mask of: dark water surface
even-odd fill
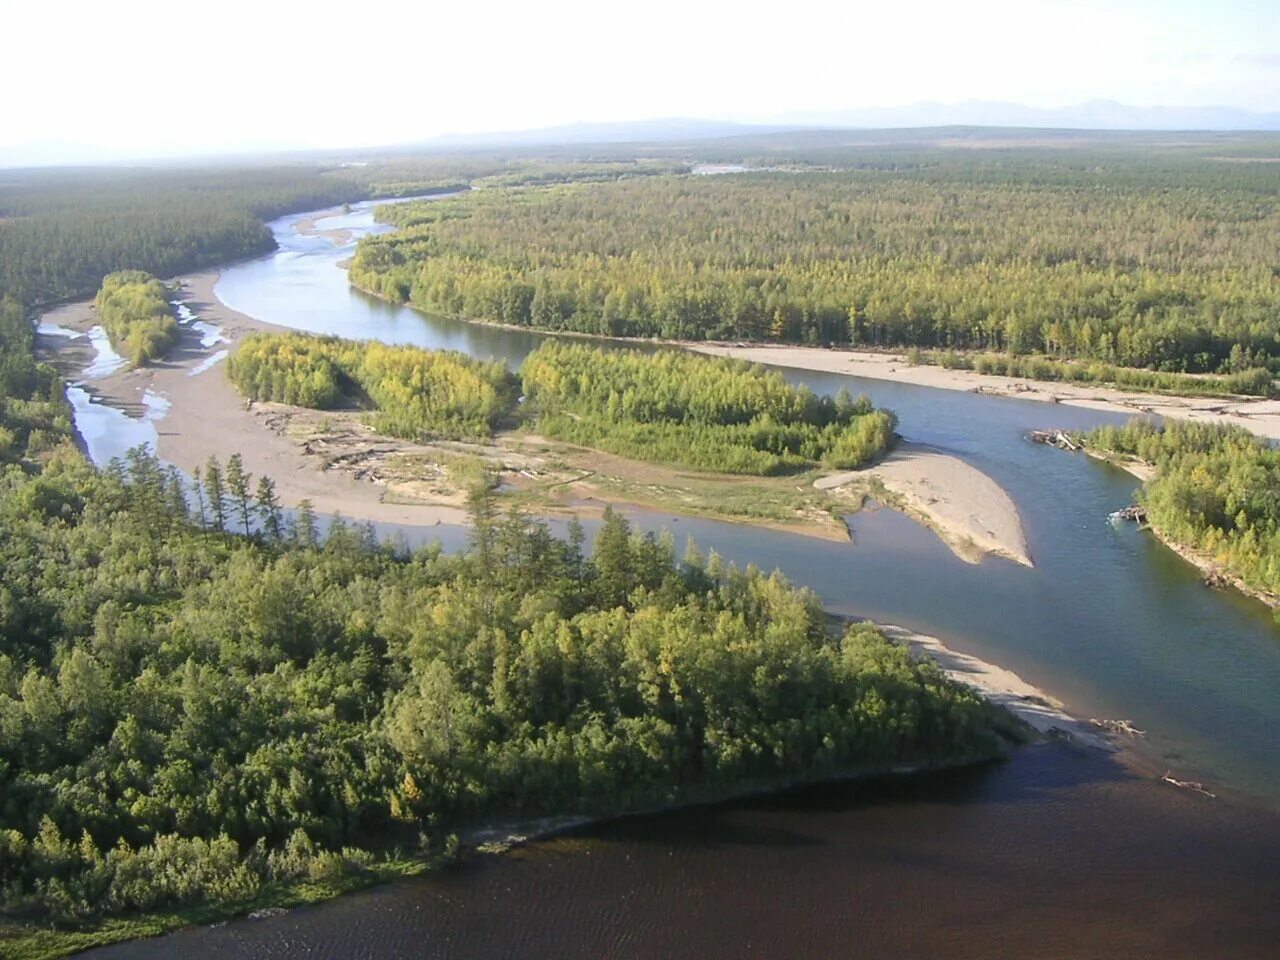
[[[636,512],[633,519],[646,529],[669,529],[740,564],[776,568],[818,591],[830,608],[934,633],[955,647],[1015,670],[1086,715],[1128,718],[1150,735],[1136,748],[1148,768],[1209,780],[1228,796],[1215,801],[1167,786],[1107,758],[1053,742],[1021,750],[1008,762],[975,770],[802,790],[784,796],[611,822],[498,857],[472,857],[460,868],[262,920],[243,920],[98,952],[98,957],[650,958],[951,957],[955,958],[1280,957],[1280,635],[1267,609],[1239,595],[1205,589],[1194,569],[1135,528],[1108,524],[1107,513],[1131,501],[1136,481],[1116,469],[1026,442],[1029,428],[1086,427],[1123,418],[1086,410],[830,375],[783,371],[789,378],[828,393],[845,386],[897,411],[902,435],[961,456],[1002,483],[1021,510],[1036,569],[992,558],[975,567],[958,560],[931,533],[891,510],[878,510],[852,517],[853,544],[830,543],[728,523]],[[232,308],[287,327],[468,352],[517,364],[541,337],[423,315],[352,292],[335,264],[351,251],[292,231],[293,217],[273,224],[281,251],[226,270],[215,291]],[[376,230],[366,208],[322,225]],[[460,528],[407,531],[411,539],[464,540]]]
[[[898,780],[836,785],[752,801],[616,821],[529,846],[502,857],[473,857],[459,868],[382,887],[267,919],[243,920],[95,952],[95,958],[405,958],[707,958],[1106,958],[1266,958],[1280,945],[1280,840],[1272,819],[1125,777],[1114,764],[1046,743],[994,767]]]

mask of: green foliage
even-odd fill
[[[169,291],[158,279],[143,271],[125,269],[105,276],[94,303],[112,345],[136,367],[164,355],[176,343],[180,331],[169,304]]]
[[[788,384],[780,374],[742,362],[671,350],[649,353],[601,349],[586,345],[548,340],[526,358],[521,370],[525,395],[542,433],[637,459],[697,468],[767,476],[818,464],[841,469],[860,467],[893,444],[895,420],[890,412],[873,409],[865,396],[854,401],[845,393],[834,400]]]
[[[57,459],[38,477],[10,468],[0,483],[0,879],[7,911],[68,920],[199,902],[244,903],[272,884],[328,879],[373,867],[390,850],[436,848],[459,826],[497,817],[610,812],[731,792],[741,787],[903,761],[971,756],[992,749],[992,718],[982,701],[865,626],[832,636],[815,596],[774,576],[675,559],[669,539],[637,534],[608,514],[590,558],[521,515],[498,516],[486,497],[475,503],[472,549],[456,555],[378,547],[365,533],[336,524],[321,545],[300,519],[291,537],[221,535],[163,511],[173,478],[146,453],[99,473],[72,456]]]
[[[1209,555],[1253,588],[1280,595],[1280,450],[1243,429],[1172,420],[1159,428],[1147,420],[1134,420],[1123,427],[1105,426],[1090,433],[1085,440],[1090,448],[1144,460],[1157,466],[1156,476],[1145,484],[1141,496],[1150,523],[1167,538]]]
[[[856,169],[693,178],[652,177],[533,190],[484,190],[437,202],[381,211],[401,231],[362,239],[351,268],[352,282],[376,294],[437,312],[547,329],[662,338],[767,340],[988,350],[1017,355],[1032,353],[1169,372],[1238,372],[1249,367],[1273,368],[1280,353],[1280,276],[1280,214],[1274,177],[1250,164],[1027,152],[966,158],[934,153],[870,158]]]
[[[21,305],[12,299],[0,298],[0,465],[21,461],[30,462],[47,453],[69,437],[71,428],[69,410],[64,400],[62,385],[52,368],[36,361],[33,348],[33,329]]]
[[[416,439],[429,435],[456,437],[488,435],[516,403],[515,380],[499,362],[482,362],[452,351],[430,351],[408,346],[391,346],[374,341],[356,341],[291,333],[287,334],[256,334],[246,339],[228,361],[228,375],[241,391],[252,398],[326,409],[347,405],[368,405],[374,409],[373,426],[388,435]]]

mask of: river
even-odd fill
[[[830,543],[728,523],[636,512],[637,524],[691,536],[734,562],[776,568],[818,591],[829,608],[940,635],[949,645],[1010,668],[1087,716],[1129,719],[1149,736],[1134,746],[1149,767],[1206,780],[1227,797],[1217,802],[1179,791],[1063,744],[1043,743],[992,769],[890,783],[824,788],[768,800],[619,821],[451,871],[266,920],[244,921],[101,952],[103,957],[219,956],[828,956],[853,950],[865,956],[1260,956],[1279,945],[1280,849],[1280,630],[1261,603],[1204,587],[1196,570],[1131,525],[1112,526],[1106,515],[1131,501],[1136,481],[1117,469],[1027,442],[1028,429],[1086,427],[1122,417],[1076,408],[784,369],[789,380],[829,394],[844,386],[898,412],[901,434],[966,459],[1005,487],[1022,513],[1035,569],[992,558],[975,567],[956,559],[933,534],[891,510],[852,517],[853,544]],[[270,224],[281,246],[277,253],[226,269],[214,292],[235,310],[287,327],[461,351],[515,365],[542,339],[538,334],[470,324],[389,305],[350,289],[338,264],[374,225],[368,204],[322,223],[352,233],[347,244],[296,232],[297,215]]]

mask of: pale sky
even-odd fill
[[[533,128],[564,123],[680,117],[766,121],[783,113],[911,104],[920,101],[1004,100],[1051,108],[1101,98],[1139,105],[1224,105],[1264,111],[1280,111],[1280,0],[772,0],[768,2],[705,0],[544,0],[460,2],[201,0],[0,0],[0,163],[33,157],[73,161],[274,148],[358,146],[411,142],[439,134]]]

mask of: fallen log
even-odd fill
[[[1179,780],[1172,777],[1170,772],[1166,771],[1161,780],[1174,786],[1183,789],[1190,789],[1212,799],[1216,799],[1216,794],[1207,789],[1203,783],[1196,781],[1189,781]]]

